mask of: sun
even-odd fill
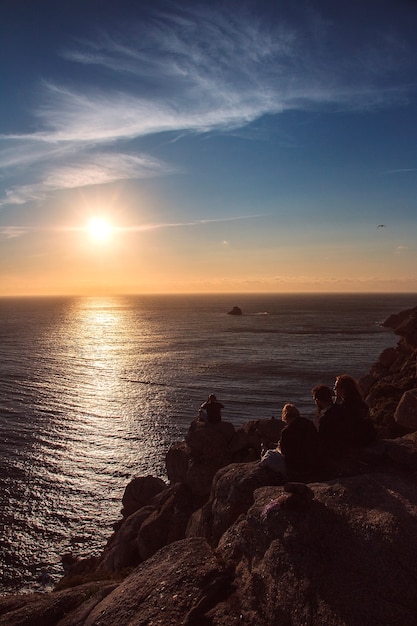
[[[104,242],[108,240],[112,231],[112,228],[110,224],[106,219],[99,217],[93,217],[88,221],[87,229],[93,239],[99,242]]]

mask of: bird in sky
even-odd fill
[[[386,228],[386,225],[384,224],[380,224],[376,227],[379,228]]]

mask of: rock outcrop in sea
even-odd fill
[[[277,441],[283,424],[277,419],[253,421],[237,429],[227,421],[213,426],[193,421],[185,440],[172,445],[166,456],[167,482],[151,476],[134,478],[125,488],[121,518],[100,557],[80,560],[68,557],[69,570],[52,593],[0,598],[0,623],[9,626],[40,624],[47,626],[173,625],[196,626],[278,625],[307,626],[409,626],[417,623],[417,563],[413,550],[417,528],[417,307],[391,317],[384,323],[400,336],[397,347],[385,350],[361,382],[380,438],[371,446],[354,451],[313,473],[288,475],[285,483],[279,474],[257,464],[262,444]]]
[[[242,311],[240,307],[236,306],[235,306],[227,313],[230,315],[234,315],[238,316],[242,315]]]

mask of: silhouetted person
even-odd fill
[[[214,394],[210,394],[207,401],[203,403],[200,407],[200,411],[205,411],[207,416],[207,423],[214,424],[221,422],[221,409],[224,408],[223,404],[219,402]],[[203,421],[206,421],[203,417],[200,416]]]
[[[279,448],[285,459],[287,468],[291,470],[301,471],[311,469],[317,466],[319,458],[319,439],[317,429],[312,421],[301,416],[297,408],[294,404],[285,404],[282,411],[282,419],[286,425],[282,430],[279,444]]]
[[[324,385],[318,385],[312,389],[312,394],[316,404],[316,413],[315,424],[318,431],[321,451],[325,457],[336,456],[350,445],[350,441],[348,417],[346,410],[341,404],[334,404],[332,390],[328,387]]]
[[[376,439],[376,433],[374,425],[370,417],[369,411],[369,407],[363,399],[356,381],[350,376],[344,374],[337,377],[335,382],[334,389],[336,396],[336,402],[345,408],[348,419],[348,437],[350,445],[357,447],[363,445],[367,445]]]

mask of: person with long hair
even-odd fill
[[[359,388],[355,380],[347,374],[344,374],[336,377],[334,388],[337,403],[343,406],[347,414],[349,427],[347,435],[349,444],[353,446],[359,446],[368,444],[375,440],[376,436],[375,428],[370,416],[369,408],[363,398]]]
[[[343,406],[334,402],[332,391],[327,385],[317,385],[312,390],[312,395],[316,405],[316,409],[315,424],[318,431],[321,450],[325,457],[336,457],[349,446],[348,436],[349,426],[348,414]]]

